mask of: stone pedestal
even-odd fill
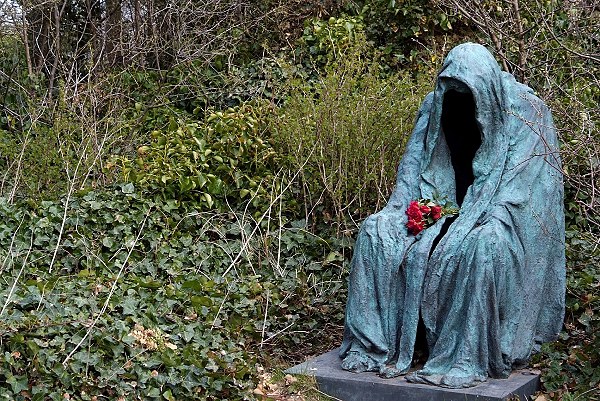
[[[306,362],[288,369],[286,373],[315,376],[320,390],[331,396],[344,401],[498,401],[529,400],[531,395],[538,390],[540,381],[538,374],[527,370],[514,371],[508,379],[491,379],[474,387],[465,389],[448,389],[429,385],[408,383],[402,376],[391,379],[381,378],[374,373],[365,373],[357,374],[342,370],[340,366],[341,361],[338,356],[338,350],[334,350]]]

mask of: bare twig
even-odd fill
[[[32,250],[33,246],[33,230],[30,239],[30,245],[27,252],[20,269],[16,277],[10,290],[4,305],[0,312],[0,316],[2,316],[7,307],[10,302],[18,282],[23,272],[26,265],[27,265],[27,261]]]

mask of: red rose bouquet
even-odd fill
[[[448,201],[443,207],[437,202],[426,199],[420,199],[411,201],[406,211],[408,218],[407,226],[409,233],[416,235],[426,228],[432,225],[444,215],[451,215],[458,214],[458,208],[454,208]]]

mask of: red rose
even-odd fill
[[[424,221],[418,221],[411,219],[409,219],[406,225],[408,229],[411,234],[416,235],[424,229]]]
[[[437,205],[431,207],[431,217],[435,220],[437,220],[441,218],[442,207]]]
[[[421,221],[423,218],[422,212],[421,212],[419,204],[417,201],[411,201],[409,206],[406,212],[409,218],[417,221]]]
[[[421,205],[420,208],[420,212],[421,210],[422,214],[426,215],[426,214],[430,213],[431,209],[431,208],[426,205]]]

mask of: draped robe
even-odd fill
[[[466,43],[453,49],[445,60],[433,92],[428,94],[420,108],[414,129],[398,169],[396,186],[386,207],[363,222],[356,242],[351,267],[343,344],[340,349],[343,369],[354,371],[377,371],[388,378],[407,373],[411,365],[419,325],[424,326],[428,355],[424,368],[407,376],[408,380],[450,387],[469,387],[489,377],[506,378],[513,368],[524,365],[541,343],[554,340],[562,327],[564,311],[565,273],[563,186],[557,139],[550,111],[531,89],[515,81],[512,75],[502,72],[491,54],[481,45]],[[460,206],[459,217],[445,216],[416,236],[408,233],[406,210],[411,200],[436,198],[442,196]]]

